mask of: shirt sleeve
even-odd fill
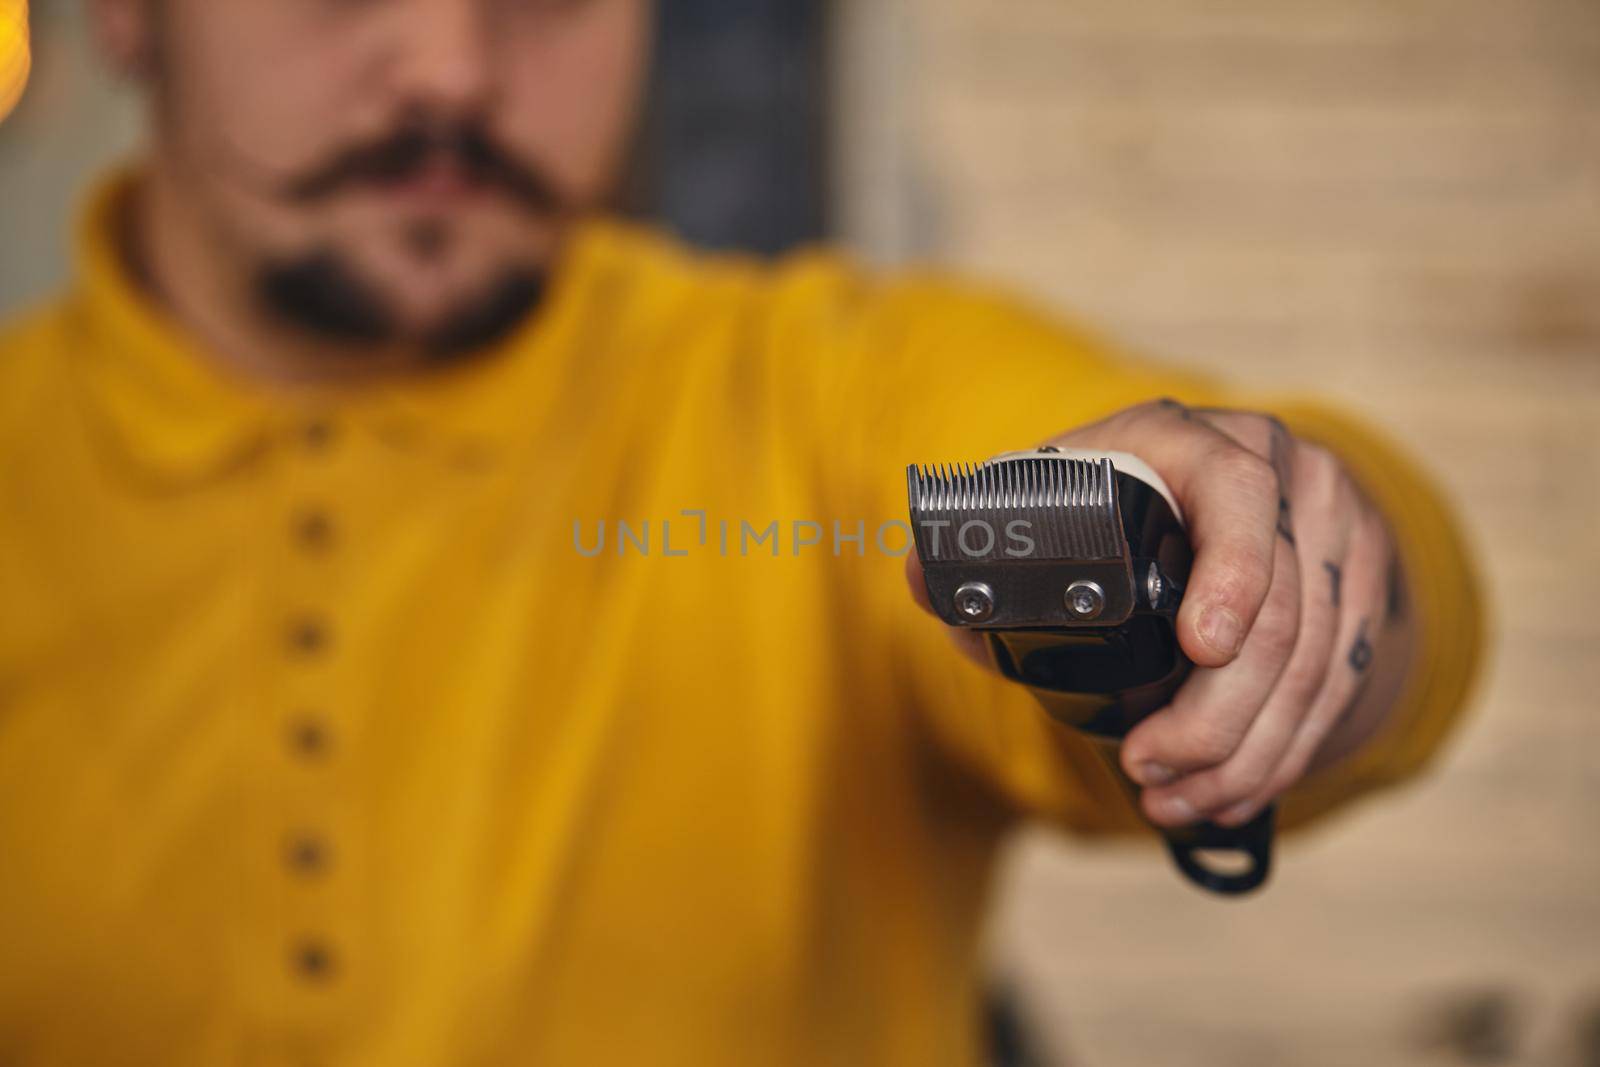
[[[819,422],[819,451],[844,486],[831,505],[892,519],[905,519],[904,470],[909,463],[971,462],[1030,445],[1133,404],[1169,395],[1187,403],[1271,410],[1298,433],[1334,449],[1389,518],[1408,577],[1419,638],[1404,690],[1381,732],[1359,751],[1297,786],[1279,807],[1283,826],[1299,826],[1356,797],[1404,780],[1430,762],[1461,715],[1481,643],[1478,584],[1459,530],[1436,486],[1392,443],[1353,418],[1298,399],[1272,401],[1119,353],[1094,336],[1000,295],[933,277],[904,277],[888,283],[844,282],[823,270],[811,281],[834,296],[831,335],[837,355],[820,368],[813,387],[829,415]],[[903,559],[878,559],[864,580],[866,640],[882,641],[898,685],[941,752],[990,786],[1021,812],[1050,818],[1084,834],[1118,833],[1146,829],[1121,785],[1089,740],[1049,718],[1028,693],[955,650],[944,627],[913,604],[903,577]]]

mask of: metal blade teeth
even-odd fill
[[[1115,500],[1114,471],[1110,459],[1096,461],[1059,458],[1026,458],[993,463],[910,466],[907,471],[911,517],[918,548],[925,560],[962,560],[1016,558],[1005,553],[1026,546],[1007,536],[1013,522],[1027,523],[1022,529],[1034,545],[1023,559],[1108,559],[1121,557],[1123,538]],[[957,539],[963,525],[975,520],[986,523],[994,533],[989,551],[973,553],[990,540],[983,530],[970,531],[968,537]],[[938,528],[935,545],[934,526],[941,521],[949,524]]]

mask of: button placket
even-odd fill
[[[338,978],[340,951],[325,912],[329,880],[335,877],[334,813],[329,808],[328,786],[338,767],[332,681],[336,674],[337,534],[340,524],[331,500],[340,434],[338,426],[329,418],[314,415],[300,424],[293,436],[288,499],[282,516],[283,551],[287,562],[286,600],[281,650],[294,699],[283,711],[285,752],[296,787],[291,791],[307,801],[281,813],[279,863],[293,917],[282,933],[287,977],[307,990],[325,989]]]

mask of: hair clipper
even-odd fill
[[[1138,788],[1120,769],[1120,742],[1139,721],[1168,703],[1193,666],[1180,648],[1174,623],[1193,557],[1178,507],[1158,474],[1127,453],[1044,449],[1004,454],[981,464],[908,468],[909,503],[915,543],[932,605],[946,624],[984,632],[995,663],[1004,675],[1029,687],[1052,717],[1091,736],[1136,805]],[[1258,888],[1269,874],[1275,812],[1271,805],[1245,825],[1227,828],[1210,822],[1161,831],[1175,864],[1190,880],[1215,893],[1238,894]]]

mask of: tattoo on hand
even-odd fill
[[[1193,421],[1193,412],[1184,404],[1174,398],[1161,398],[1157,402],[1159,406],[1174,412],[1186,421]]]
[[[1406,599],[1401,565],[1398,554],[1390,557],[1387,575],[1386,618],[1392,622],[1403,618],[1406,612]]]
[[[1323,567],[1329,576],[1330,582],[1330,597],[1332,606],[1336,607],[1340,606],[1341,600],[1342,571],[1339,565],[1331,561],[1324,561]]]
[[[1348,655],[1348,662],[1352,669],[1358,673],[1364,673],[1371,664],[1374,653],[1373,647],[1366,635],[1368,620],[1364,618],[1359,622],[1357,635]]]
[[[1280,490],[1278,502],[1277,531],[1292,548],[1296,545],[1293,532],[1291,506],[1285,489],[1290,483],[1292,469],[1289,454],[1290,437],[1287,428],[1277,418],[1271,418],[1270,462],[1279,479]]]

